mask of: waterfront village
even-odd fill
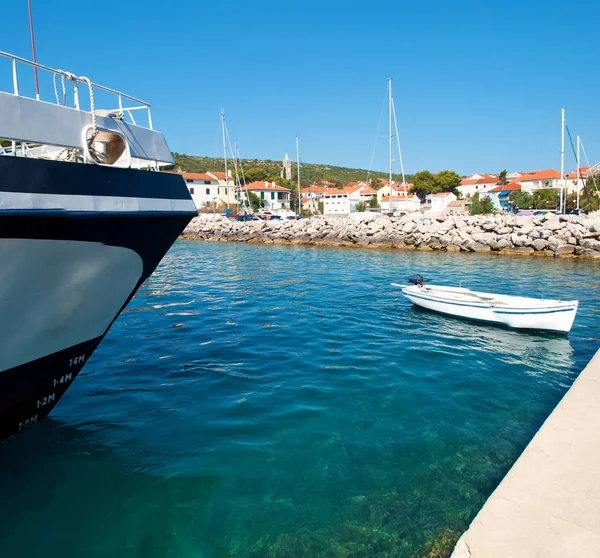
[[[309,185],[303,179],[300,192],[303,215],[345,216],[357,212],[368,211],[399,215],[416,214],[433,217],[497,212],[514,214],[520,209],[529,208],[556,212],[560,192],[564,191],[565,199],[578,208],[580,197],[583,204],[590,195],[597,198],[598,190],[595,177],[600,170],[599,164],[569,171],[563,178],[559,170],[549,169],[524,172],[480,173],[461,178],[451,171],[442,171],[456,176],[456,183],[443,192],[427,193],[412,183],[379,178],[346,183],[342,188],[325,179]],[[248,183],[236,181],[232,172],[178,172],[185,180],[199,213],[241,213],[248,209],[266,217],[294,217],[298,196],[295,189],[278,184],[276,180],[259,180]],[[291,162],[287,154],[282,163],[281,181],[289,185],[292,178]],[[519,204],[519,194],[529,205]],[[590,209],[597,209],[596,198]],[[436,176],[425,171],[433,180]],[[575,209],[566,205],[565,209]]]

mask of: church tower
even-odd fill
[[[286,180],[290,181],[292,177],[292,172],[291,161],[288,154],[286,152],[283,162],[282,166],[281,177],[286,179]]]

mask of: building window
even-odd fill
[[[194,195],[194,189],[195,188],[191,187],[189,189],[191,195]]]
[[[194,182],[193,179],[186,179],[187,184],[188,183],[192,183]]]
[[[205,186],[207,184],[211,184],[211,181],[209,180],[205,180],[204,182]]]
[[[263,193],[261,190],[260,195],[261,200],[264,200],[264,191]]]
[[[206,188],[206,195],[210,195],[210,188]]]
[[[271,192],[271,200],[274,200],[275,198],[275,193],[273,192]]]

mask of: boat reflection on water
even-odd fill
[[[534,369],[529,371],[534,373],[546,370],[556,372],[567,370],[573,363],[573,348],[567,336],[545,332],[530,331],[520,331],[497,325],[489,325],[434,313],[417,306],[412,306],[406,310],[410,320],[429,332],[435,331],[436,335],[459,346],[464,343],[469,343],[471,347],[485,353],[495,353],[507,364],[523,364]]]

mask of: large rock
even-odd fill
[[[600,251],[590,250],[591,249],[587,249],[583,251],[581,255],[587,258],[598,259],[600,259]]]
[[[524,235],[520,235],[514,232],[511,236],[511,240],[514,246],[517,247],[531,246],[532,245],[532,241],[528,236]]]
[[[557,247],[555,251],[554,251],[557,256],[560,256],[569,255],[574,253],[574,246],[570,245],[562,245]]]
[[[384,231],[380,231],[373,235],[371,239],[373,243],[389,243],[389,234]]]
[[[413,221],[409,221],[403,226],[402,231],[405,234],[409,234],[413,232],[418,229],[418,228],[417,224]]]
[[[470,251],[475,252],[487,252],[491,250],[491,247],[488,245],[480,243],[473,241],[466,243],[466,246]]]
[[[560,229],[564,227],[563,226],[560,221],[560,219],[556,216],[552,216],[552,217],[546,220],[543,225],[542,225],[544,229],[552,231],[555,231]]]
[[[472,240],[478,243],[489,245],[496,241],[496,235],[493,233],[488,233],[483,232],[479,233],[472,233],[471,236]]]
[[[520,246],[515,248],[514,247],[514,252],[518,254],[522,254],[526,255],[529,254],[533,254],[535,251],[533,247],[529,246]]]
[[[586,238],[581,240],[580,241],[579,243],[582,248],[600,251],[600,241],[593,239]]]
[[[521,226],[518,232],[522,235],[528,235],[533,231],[535,227],[531,221],[527,221],[523,226]]]
[[[541,251],[546,249],[548,245],[548,241],[543,239],[535,239],[532,244],[535,250],[537,251]]]
[[[500,238],[491,248],[495,251],[500,251],[507,248],[512,247],[513,247],[513,245],[511,241],[505,238]]]

